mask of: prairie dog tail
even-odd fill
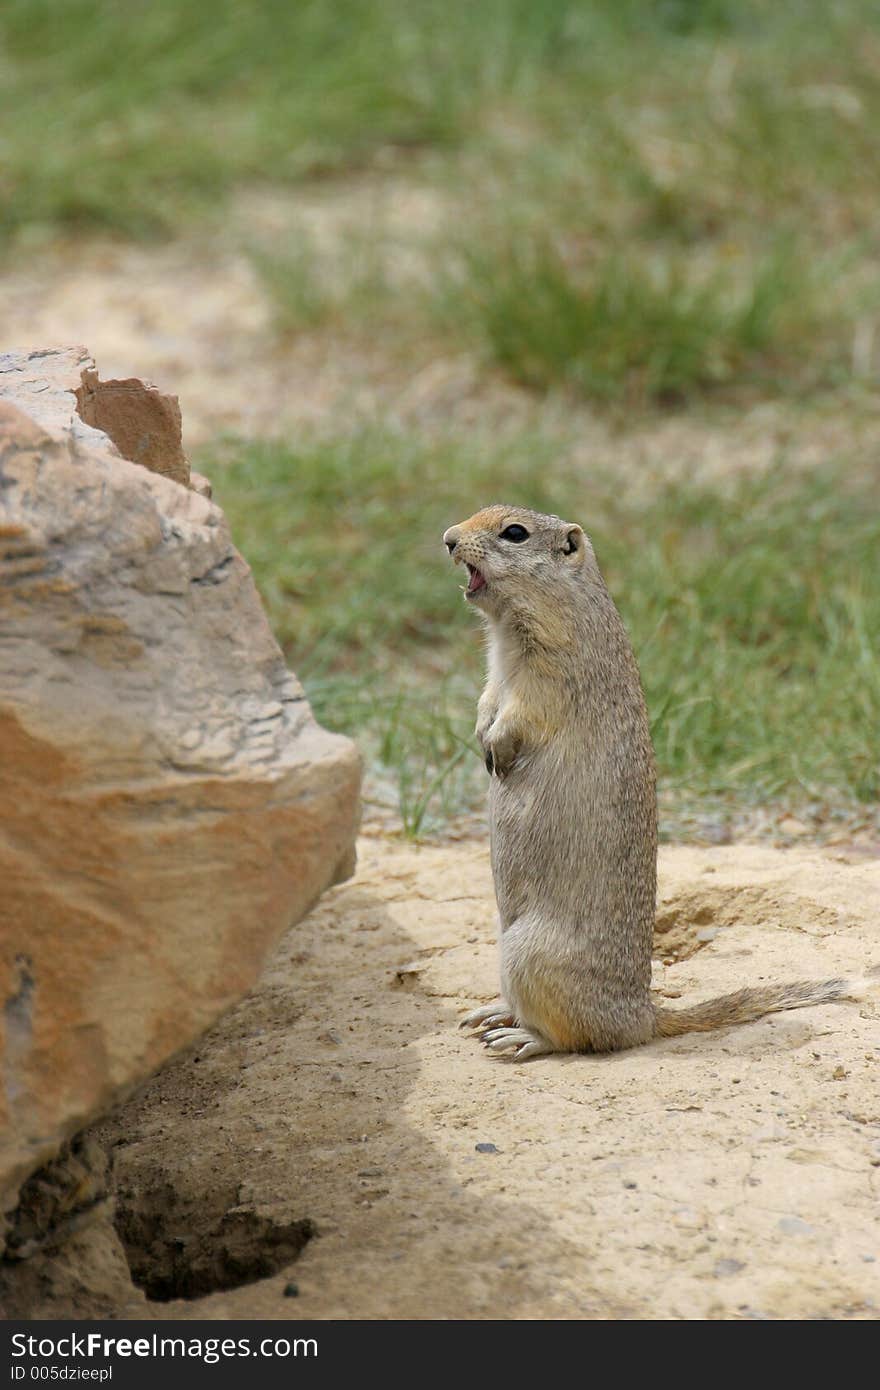
[[[727,1026],[753,1021],[768,1014],[844,999],[857,1000],[880,983],[880,967],[876,967],[861,979],[836,978],[818,982],[801,981],[783,985],[747,988],[689,1007],[673,1010],[655,1006],[655,1036],[663,1038],[694,1032],[710,1031]]]

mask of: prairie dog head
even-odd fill
[[[581,583],[585,564],[593,564],[591,546],[580,525],[522,508],[498,504],[484,509],[444,532],[443,541],[454,561],[467,567],[469,579],[464,596],[488,617],[498,620],[508,611],[563,605]]]

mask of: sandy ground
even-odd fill
[[[367,836],[355,880],[332,891],[285,939],[254,994],[97,1131],[114,1152],[118,1201],[146,1214],[150,1258],[225,1213],[281,1231],[308,1220],[315,1232],[300,1255],[257,1282],[187,1301],[147,1302],[131,1287],[119,1252],[108,1254],[94,1230],[71,1241],[62,1262],[31,1261],[30,1315],[250,1318],[874,1319],[880,1309],[880,1026],[880,997],[783,1014],[727,1031],[670,1040],[609,1057],[550,1057],[519,1064],[491,1058],[455,1025],[469,1006],[493,995],[495,980],[494,903],[484,842],[418,847]],[[662,849],[656,983],[661,995],[690,1002],[751,983],[856,973],[879,957],[880,862],[842,853],[727,846]]]

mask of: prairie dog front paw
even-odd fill
[[[507,776],[514,766],[523,744],[522,736],[516,726],[501,720],[496,720],[487,732],[484,747],[487,770],[500,778]]]
[[[477,708],[477,720],[475,730],[475,734],[482,750],[486,754],[489,732],[498,715],[499,707],[499,699],[498,692],[493,688],[487,688],[480,698]]]

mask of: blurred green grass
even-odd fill
[[[466,254],[464,275],[450,306],[461,322],[469,322],[491,358],[524,385],[544,392],[562,384],[593,400],[679,404],[690,395],[735,382],[740,388],[757,383],[762,391],[803,385],[804,342],[822,345],[807,356],[811,382],[823,379],[823,368],[847,363],[832,316],[823,311],[817,275],[801,265],[790,248],[768,253],[737,276],[727,266],[696,277],[681,254],[654,256],[612,253],[596,264],[578,265],[559,251],[552,238],[532,237],[523,244],[511,239],[471,247]]]
[[[867,803],[880,795],[876,737],[880,722],[880,593],[873,578],[880,544],[877,480],[839,466],[807,475],[780,470],[714,487],[670,484],[658,490],[622,489],[614,476],[585,476],[558,454],[558,441],[531,437],[503,447],[477,435],[464,442],[371,431],[290,450],[267,444],[229,445],[203,460],[267,603],[270,618],[324,723],[357,735],[396,787],[403,824],[413,833],[480,802],[485,780],[471,734],[483,667],[479,625],[459,597],[459,579],[440,544],[443,528],[492,500],[508,500],[558,512],[585,525],[635,644],[644,680],[661,777],[666,785],[694,795],[799,802],[834,791]]]
[[[249,184],[302,186],[328,176],[394,169],[444,192],[449,209],[426,248],[433,281],[423,294],[385,274],[364,275],[342,264],[328,285],[322,250],[303,238],[261,249],[258,260],[286,331],[355,319],[408,321],[413,336],[443,333],[476,346],[493,365],[536,391],[561,386],[598,399],[665,403],[724,386],[834,385],[876,367],[873,338],[880,310],[876,192],[880,181],[880,9],[874,0],[552,0],[297,0],[219,0],[209,8],[197,0],[65,0],[7,0],[0,13],[0,68],[5,98],[0,153],[0,234],[11,244],[57,230],[147,237],[222,221],[226,195]]]

